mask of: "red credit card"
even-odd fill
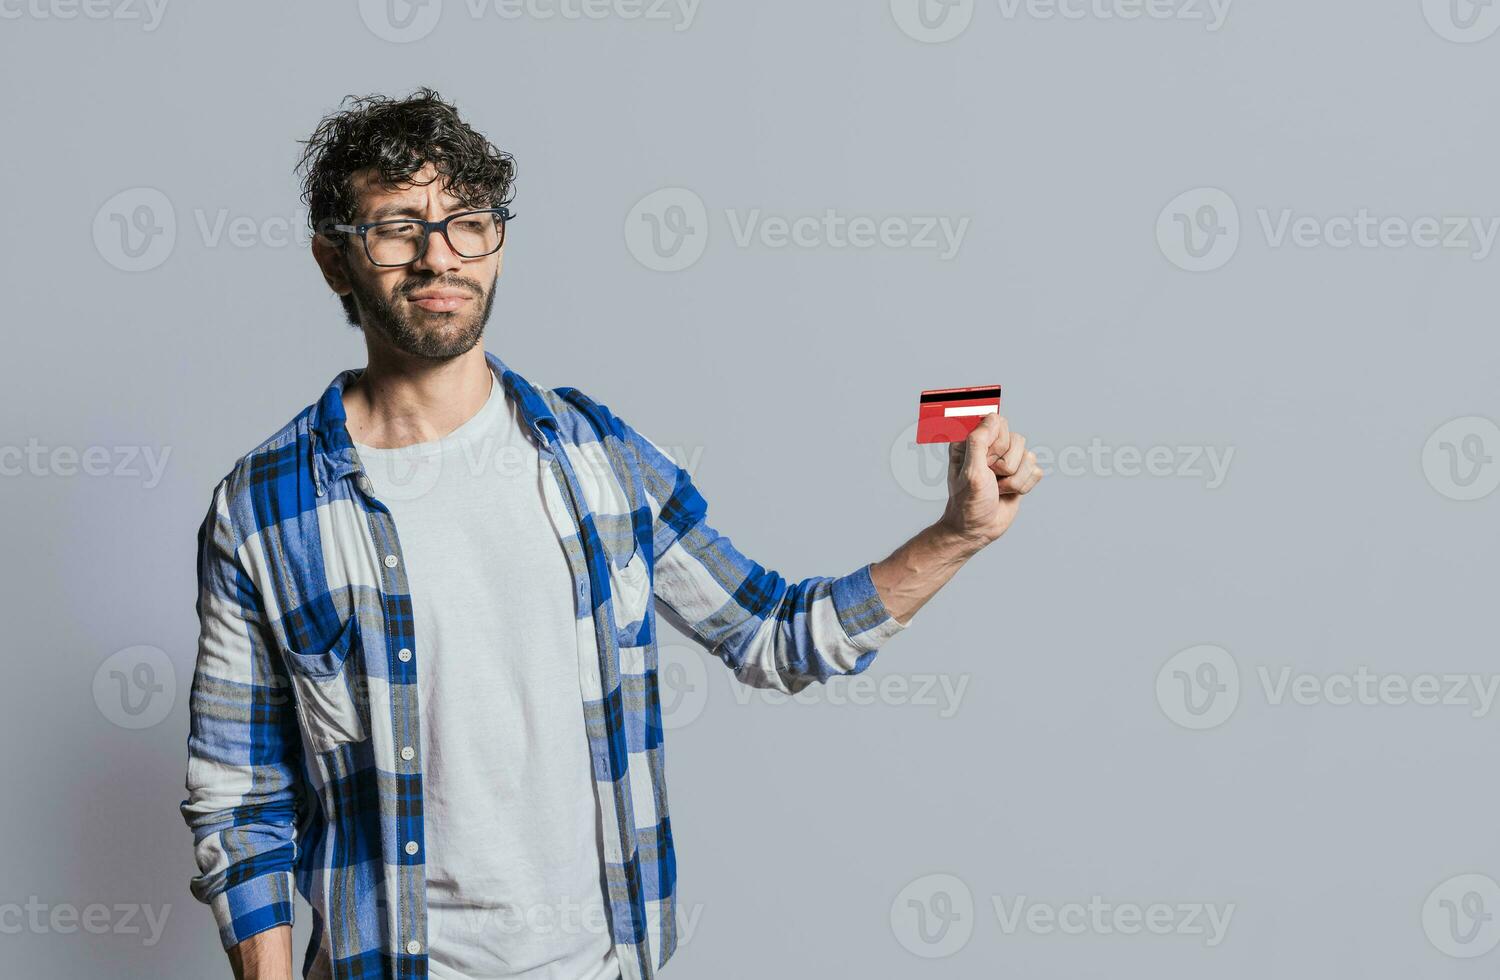
[[[922,390],[919,399],[919,415],[916,443],[947,443],[963,441],[983,420],[986,415],[998,412],[1001,398],[1001,387],[996,385],[957,388]]]

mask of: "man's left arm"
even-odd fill
[[[1005,532],[1015,515],[1020,496],[1034,487],[1041,474],[1021,435],[1013,435],[999,415],[987,418],[965,442],[951,445],[948,474],[949,500],[941,518],[886,557],[837,578],[815,577],[792,583],[748,558],[706,521],[707,505],[687,474],[659,446],[616,417],[617,431],[637,460],[653,515],[655,560],[654,593],[667,617],[730,667],[744,684],[792,693],[836,675],[864,671],[884,642],[906,628],[914,614],[970,557]]]

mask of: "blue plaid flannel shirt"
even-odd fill
[[[190,891],[211,907],[224,948],[293,918],[293,884],[314,910],[302,975],[353,980],[427,977],[421,736],[413,617],[401,547],[389,510],[374,497],[346,428],[342,392],[357,370],[337,375],[320,399],[235,465],[217,487],[198,536],[200,634],[191,693],[184,817],[193,833],[198,870]],[[545,502],[573,571],[584,709],[603,828],[609,927],[625,980],[651,978],[676,949],[675,860],[663,773],[663,733],[657,671],[657,608],[751,685],[795,693],[812,683],[865,670],[883,642],[905,628],[881,602],[866,565],[839,578],[815,577],[793,583],[745,557],[705,521],[706,504],[683,469],[660,448],[578,389],[534,387],[493,354],[486,354],[555,479],[542,481]]]

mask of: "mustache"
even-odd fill
[[[484,296],[484,291],[481,285],[474,280],[461,277],[447,277],[440,279],[419,279],[409,280],[401,284],[397,291],[403,296],[409,296],[416,291],[428,289],[458,289],[467,290],[477,297]]]

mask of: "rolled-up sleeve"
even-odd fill
[[[707,505],[686,471],[651,440],[616,418],[620,434],[637,460],[652,513],[655,562],[653,590],[659,606],[673,625],[696,638],[748,685],[793,693],[834,676],[859,673],[867,668],[884,642],[906,628],[885,606],[873,584],[868,563],[839,577],[816,576],[792,582],[744,555],[706,520]]]
[[[192,896],[211,907],[225,949],[259,932],[293,921],[293,870],[296,858],[295,824],[302,792],[301,746],[292,691],[267,626],[264,603],[237,556],[243,542],[234,529],[227,502],[227,479],[216,488],[212,505],[198,533],[198,612],[200,628],[191,694],[186,785],[188,795],[179,808],[194,836],[198,875],[189,882]]]

